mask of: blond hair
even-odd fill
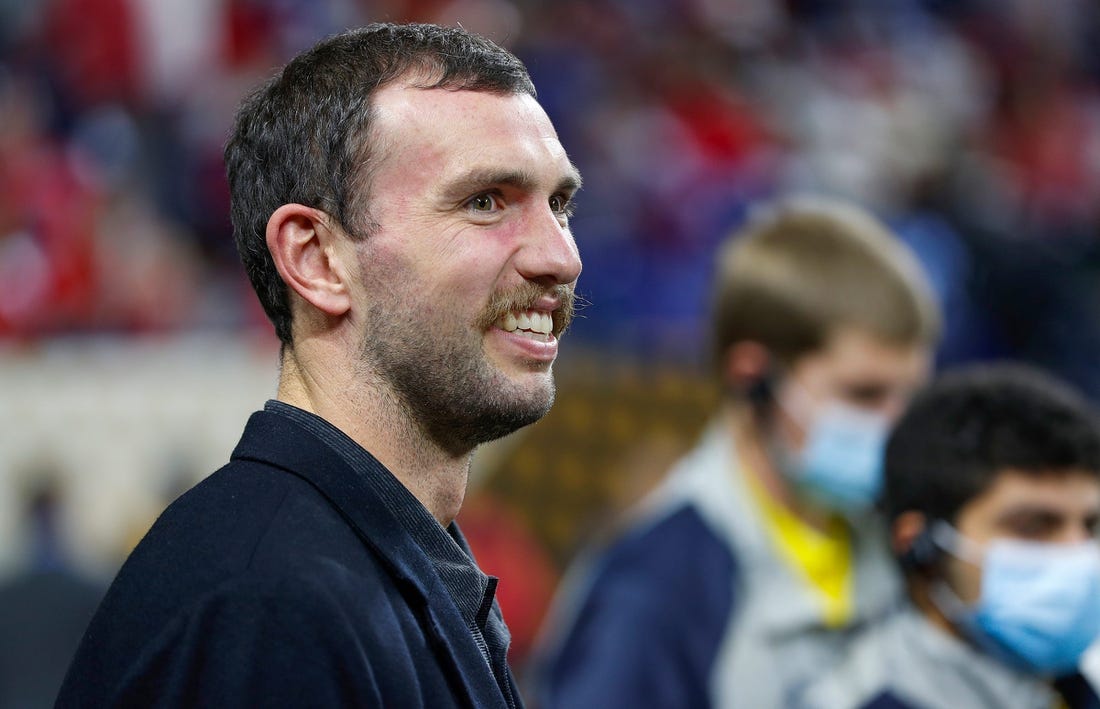
[[[939,309],[926,277],[912,251],[875,218],[859,208],[844,203],[813,198],[793,198],[754,212],[745,226],[733,233],[720,248],[712,311],[715,362],[721,367],[729,347],[740,341],[754,341],[764,346],[783,365],[825,346],[829,337],[842,327],[857,327],[884,341],[902,346],[935,344],[941,328]]]

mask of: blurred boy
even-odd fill
[[[1100,707],[1100,699],[1077,670],[1083,653],[1100,633],[1100,549],[1094,536],[1100,512],[1100,428],[1093,412],[1061,384],[1033,370],[1003,366],[967,369],[944,377],[916,399],[890,439],[886,454],[884,506],[890,520],[894,547],[905,569],[910,605],[860,639],[841,666],[809,689],[801,705],[832,709],[885,707],[1025,709]]]
[[[681,461],[632,522],[626,533],[600,556],[579,584],[567,589],[550,624],[550,651],[539,681],[543,707],[783,707],[791,693],[837,656],[852,628],[881,615],[898,598],[897,574],[872,520],[864,515],[879,491],[881,454],[887,428],[928,374],[940,319],[928,286],[912,254],[876,220],[851,206],[815,200],[795,200],[772,206],[732,236],[720,255],[714,306],[714,352],[721,385],[727,393],[723,409],[694,451]]]

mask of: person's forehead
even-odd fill
[[[498,108],[506,104],[514,104],[512,110],[533,108],[542,113],[541,108],[533,96],[523,92],[502,92],[486,90],[427,86],[413,77],[394,80],[377,89],[372,99],[372,106],[385,112],[401,114],[403,119],[418,115],[434,120],[440,113],[455,116],[466,114],[482,118],[479,112],[483,103]],[[435,112],[430,114],[422,114],[426,108]],[[430,123],[440,123],[436,119]]]
[[[971,512],[970,517],[994,522],[1002,515],[1021,509],[1040,511],[1069,516],[1096,514],[1100,509],[1100,479],[1096,472],[1078,469],[1045,471],[1037,473],[1006,468],[997,472],[989,486],[980,494],[964,506],[962,513]]]
[[[852,358],[902,359],[929,354],[931,349],[927,344],[919,342],[909,343],[896,343],[879,336],[867,329],[856,325],[836,327],[827,338],[826,348],[837,355]]]
[[[838,328],[832,332],[821,349],[813,357],[822,369],[844,378],[871,379],[893,379],[899,377],[919,383],[927,377],[931,366],[932,348],[923,343],[899,344],[885,340],[864,329],[852,326]]]
[[[407,165],[430,166],[432,176],[443,181],[450,174],[469,169],[472,164],[522,163],[532,168],[541,168],[559,174],[573,169],[548,117],[534,97],[521,93],[502,94],[483,91],[422,88],[404,83],[395,83],[379,90],[372,103],[375,117],[374,137],[387,157]]]

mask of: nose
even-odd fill
[[[533,212],[528,218],[522,245],[515,257],[516,268],[525,279],[549,285],[568,284],[578,280],[582,267],[578,249],[570,230],[560,222],[558,216],[546,206]]]
[[[1063,543],[1083,543],[1096,541],[1095,531],[1088,522],[1082,522],[1078,524],[1067,525],[1068,530],[1059,541]]]
[[[883,406],[881,413],[885,419],[892,425],[897,422],[906,409],[908,397],[904,396],[893,396]]]
[[[881,415],[892,425],[898,421],[906,410],[913,395],[913,390],[906,386],[895,386],[885,393],[882,401],[877,409],[877,413]]]

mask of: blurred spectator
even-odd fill
[[[95,195],[80,182],[67,162],[63,146],[45,131],[33,87],[28,78],[0,71],[0,107],[4,119],[0,127],[0,334],[37,335],[82,328],[91,322],[94,310],[95,272],[93,267]]]
[[[376,18],[463,22],[516,49],[531,67],[548,111],[588,180],[576,224],[585,253],[591,317],[577,321],[574,334],[604,348],[640,349],[653,358],[698,359],[704,328],[701,313],[714,247],[750,202],[794,190],[830,193],[870,207],[906,235],[910,221],[937,220],[939,244],[914,245],[922,259],[947,249],[962,260],[941,270],[940,297],[959,306],[948,311],[943,362],[1013,354],[1044,363],[1100,397],[1100,373],[1082,366],[1048,324],[1055,319],[1091,344],[1100,342],[1100,316],[1093,307],[1059,308],[1066,301],[1095,301],[1089,282],[1097,270],[1100,188],[1100,8],[1087,0],[1016,0],[1011,2],[918,0],[820,2],[799,0],[598,2],[364,0],[202,0],[196,3],[137,0],[40,0],[29,3],[0,3],[0,84],[4,109],[0,204],[0,334],[23,339],[68,332],[263,327],[262,318],[234,268],[219,150],[235,106],[246,88],[319,36]],[[184,266],[177,280],[211,283],[210,298],[189,302],[139,286],[119,312],[118,290],[159,276],[129,275],[159,261]],[[999,267],[1020,274],[1041,250],[1067,263],[1039,295],[1012,277],[988,276],[981,259],[1009,241]],[[116,254],[104,204],[142,215],[131,230],[155,243],[120,262],[94,255]]]
[[[839,666],[820,675],[794,706],[822,709],[888,707],[962,707],[1002,709],[1063,706],[1072,709],[1098,708],[1100,697],[1079,670],[1084,651],[1100,636],[1100,550],[1096,538],[1100,506],[1100,419],[1072,391],[1035,369],[1002,365],[970,368],[946,375],[916,399],[893,433],[886,452],[883,505],[890,522],[889,537],[906,573],[909,604],[887,621],[867,631]]]
[[[69,663],[103,593],[103,587],[79,574],[70,566],[58,526],[60,491],[55,485],[47,483],[39,486],[29,498],[27,508],[30,548],[27,568],[0,581],[0,707],[15,707],[31,709],[52,707]]]
[[[574,322],[572,336],[599,351],[695,366],[705,342],[704,304],[716,245],[752,203],[797,190],[844,197],[874,210],[917,251],[946,309],[940,363],[1010,356],[1037,363],[1062,375],[1092,398],[1100,398],[1100,292],[1100,3],[1079,0],[369,0],[0,0],[0,345],[78,334],[270,333],[265,318],[242,276],[231,241],[221,148],[236,106],[246,90],[299,50],[325,34],[376,19],[461,22],[513,49],[527,64],[564,145],[587,178],[573,223],[585,262],[584,296],[592,305]]]
[[[897,580],[870,509],[881,486],[881,454],[889,425],[928,374],[940,324],[936,304],[913,255],[879,223],[858,209],[834,201],[792,200],[762,208],[719,251],[712,336],[717,383],[725,393],[724,406],[695,449],[675,465],[661,486],[632,515],[620,537],[599,553],[565,590],[560,608],[548,619],[548,649],[537,698],[543,707],[787,707],[793,692],[834,660],[855,629],[883,617],[896,600]]]

